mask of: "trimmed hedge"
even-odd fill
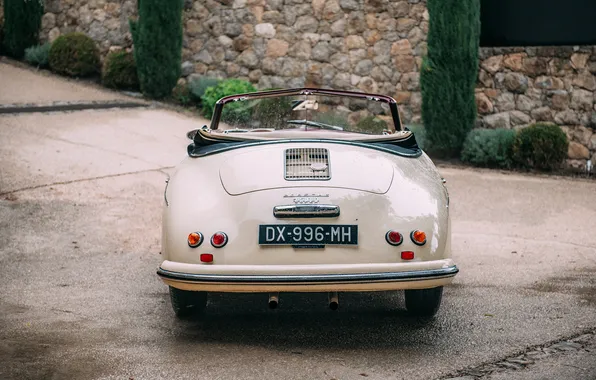
[[[478,166],[509,168],[512,166],[512,149],[516,134],[515,130],[502,129],[474,129],[468,135],[463,145],[461,157],[462,161]]]
[[[220,82],[217,86],[207,88],[202,98],[202,105],[203,115],[207,118],[211,118],[217,101],[225,96],[247,93],[256,92],[256,88],[249,82],[238,79],[228,79]],[[241,122],[250,119],[251,110],[245,102],[235,102],[227,104],[224,108],[224,112],[222,116],[222,121]]]
[[[100,64],[99,51],[94,41],[89,37],[82,33],[75,32],[66,34],[59,37],[53,42],[49,52],[49,64],[51,69],[59,74],[77,77],[84,77],[99,73]]]
[[[16,58],[22,58],[26,48],[30,47],[37,44],[42,15],[44,11],[43,0],[4,0],[4,20],[3,35],[2,39],[3,45],[2,51]]]
[[[39,68],[47,67],[48,65],[49,52],[51,47],[51,43],[44,43],[46,44],[33,46],[29,48],[25,49],[25,61],[34,66],[36,66]]]
[[[181,73],[181,58],[183,30],[182,25],[182,14],[183,0],[173,0],[169,1],[157,0],[142,0],[139,5],[139,21],[130,23],[134,44],[134,48],[138,74],[141,90],[146,96],[158,99],[170,96]]]
[[[544,170],[550,170],[558,168],[567,156],[568,146],[568,140],[566,134],[555,124],[537,123],[523,129],[518,132],[513,145],[513,159],[520,167],[527,168],[532,168]]]
[[[429,148],[434,154],[447,157],[458,157],[468,132],[475,126],[476,116],[475,89],[478,72],[478,52],[480,29],[480,0],[428,0],[427,5],[429,13],[428,54],[422,65],[420,76],[420,82],[422,97],[422,117],[428,138]]]
[[[109,53],[105,60],[102,73],[102,83],[107,87],[120,89],[135,90],[139,90],[139,83],[137,74],[137,70],[134,57],[132,53],[123,51]]]

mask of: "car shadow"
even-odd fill
[[[268,294],[210,294],[207,308],[202,314],[185,320],[173,319],[172,328],[177,343],[189,344],[211,342],[267,347],[298,353],[303,349],[332,348],[348,349],[360,348],[388,348],[426,346],[434,346],[441,337],[441,330],[448,329],[445,325],[450,323],[445,310],[439,311],[438,315],[431,319],[423,319],[410,316],[406,311],[402,292],[377,292],[373,293],[340,293],[340,308],[336,312],[328,308],[327,293],[282,293],[278,309],[269,310],[267,304]]]

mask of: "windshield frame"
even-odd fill
[[[210,126],[210,130],[217,130],[224,106],[228,103],[238,101],[244,101],[254,99],[260,99],[284,96],[315,95],[322,95],[342,97],[349,97],[387,103],[390,109],[393,121],[395,132],[404,130],[399,114],[396,100],[389,96],[351,91],[310,88],[296,88],[292,89],[288,89],[264,91],[232,95],[221,98],[216,103]]]

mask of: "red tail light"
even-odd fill
[[[220,248],[226,245],[228,241],[228,237],[225,233],[220,231],[221,232],[216,232],[211,238],[211,244],[216,248]]]
[[[199,232],[193,232],[188,235],[187,241],[189,246],[193,248],[195,248],[201,245],[203,241],[203,235]]]
[[[401,254],[401,259],[404,260],[410,260],[414,259],[414,252],[412,251],[402,251]]]
[[[200,254],[200,261],[205,263],[209,263],[213,262],[213,256],[212,254],[204,253],[202,254]]]
[[[386,233],[386,241],[391,245],[396,246],[400,245],[403,241],[403,237],[399,232],[392,230],[391,230]]]

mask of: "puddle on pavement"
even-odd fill
[[[596,306],[596,268],[585,268],[571,272],[567,272],[562,276],[554,276],[542,281],[538,282],[526,288],[528,289],[541,292],[551,293],[570,294],[578,296],[582,303],[586,303],[592,306]]]

